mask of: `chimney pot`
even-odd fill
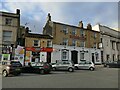
[[[80,21],[78,26],[81,28],[83,28],[83,23],[84,22]]]

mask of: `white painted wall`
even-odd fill
[[[68,46],[64,47],[63,45],[54,45],[56,44],[53,45],[54,51],[52,52],[51,59],[51,63],[55,63],[57,59],[58,60],[62,60],[61,56],[62,58],[61,52],[62,54],[62,49],[66,49],[69,50],[69,54],[68,55],[70,61],[71,59],[71,51],[75,50],[78,51],[78,64],[80,61],[80,51],[85,50],[83,51],[88,51],[88,53],[85,53],[85,55],[84,59],[88,61],[92,61],[92,53],[93,53],[97,52],[99,56],[99,60],[98,58],[99,62],[96,61],[96,57],[95,59],[95,63],[97,64],[101,64],[101,50],[99,49],[88,48],[76,47],[74,49],[74,46]]]

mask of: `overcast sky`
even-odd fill
[[[5,0],[1,3],[0,7],[0,11],[3,10],[1,11],[11,12],[15,13],[17,8],[21,10],[21,25],[26,25],[24,24],[29,23],[25,26],[28,26],[32,31],[33,32],[38,33],[42,33],[43,27],[45,25],[46,21],[47,14],[50,13],[51,15],[52,21],[62,22],[68,24],[77,26],[79,21],[83,20],[84,27],[86,27],[88,23],[91,23],[92,25],[93,26],[99,23],[106,26],[113,28],[118,28],[118,2],[42,2],[38,1],[34,2],[28,2],[24,0],[24,2],[19,2],[14,0],[10,2],[6,0]]]

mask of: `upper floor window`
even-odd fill
[[[63,28],[63,32],[64,34],[68,34],[68,30],[67,26],[64,25]]]
[[[52,42],[53,41],[49,40],[47,42],[47,47],[52,47]]]
[[[68,45],[68,39],[67,38],[63,38],[63,45]]]
[[[97,35],[94,31],[94,38],[97,38]]]
[[[38,40],[34,40],[33,44],[36,48],[36,46],[40,46],[40,41]]]
[[[84,36],[85,35],[85,31],[82,29],[80,29],[80,36]]]
[[[115,47],[115,41],[110,42],[112,43],[112,48],[114,51]]]
[[[8,25],[12,25],[12,19],[10,18],[6,18],[5,20],[5,24]]]
[[[80,42],[80,47],[85,47],[85,42],[83,41]]]
[[[117,41],[116,46],[117,50],[120,50],[120,43],[118,42]]]
[[[12,41],[12,37],[11,39],[12,35],[12,31],[3,31],[3,41]]]
[[[77,29],[73,28],[72,33],[72,35],[76,35],[76,30]]]
[[[72,41],[72,46],[77,46],[77,42],[74,38]]]

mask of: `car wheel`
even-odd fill
[[[39,72],[42,74],[44,74],[45,73],[43,69]]]
[[[75,66],[75,69],[78,70],[78,68],[79,67]]]
[[[4,77],[7,77],[8,75],[7,71],[5,69],[2,74]]]
[[[94,71],[94,68],[92,67],[89,68],[91,69],[89,70]]]
[[[69,68],[68,70],[69,72],[73,72],[75,70],[73,68]]]
[[[54,67],[51,69],[54,71],[56,71],[56,68]]]

